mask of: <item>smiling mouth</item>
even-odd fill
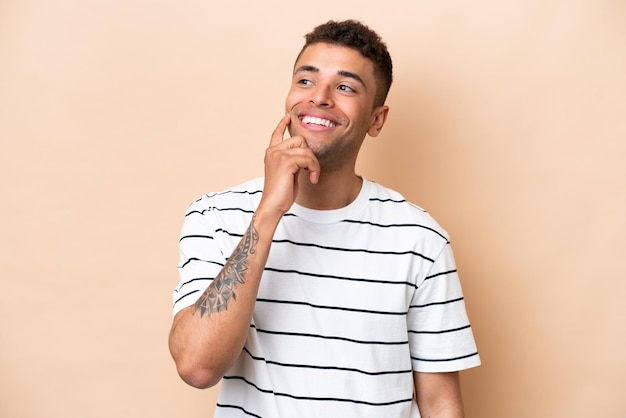
[[[335,127],[337,125],[335,123],[329,120],[311,116],[304,116],[301,120],[303,124],[312,125],[322,126],[326,127],[331,128]]]

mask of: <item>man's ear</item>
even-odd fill
[[[372,122],[368,130],[368,135],[371,137],[375,137],[379,134],[383,127],[386,121],[389,110],[389,107],[385,105],[379,107],[374,111],[373,116]]]

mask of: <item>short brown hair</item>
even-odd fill
[[[325,43],[342,46],[356,50],[364,57],[374,63],[374,74],[376,81],[376,93],[374,101],[374,107],[383,105],[385,101],[393,79],[392,70],[392,61],[386,45],[378,34],[362,23],[354,20],[336,21],[331,20],[314,28],[311,32],[305,35],[305,44],[298,55],[297,60],[308,46],[317,43]]]

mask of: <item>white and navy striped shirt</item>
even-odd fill
[[[413,397],[413,371],[432,372],[456,371],[480,365],[480,361],[466,312],[461,288],[447,234],[425,211],[407,201],[396,192],[364,179],[362,189],[355,201],[341,209],[326,211],[311,210],[295,204],[284,216],[276,231],[261,283],[245,346],[234,366],[224,376],[215,417],[303,418],[308,417],[378,417],[411,418],[419,416]],[[203,196],[191,204],[186,214],[180,240],[180,282],[174,291],[174,314],[195,302],[221,269],[245,232],[262,195],[263,179],[259,178],[223,192]]]

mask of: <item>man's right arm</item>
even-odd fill
[[[245,234],[221,271],[193,305],[182,310],[174,317],[169,339],[169,347],[176,364],[178,373],[185,382],[197,388],[205,388],[215,385],[234,361],[242,350],[250,323],[262,272],[268,256],[273,234],[279,220],[267,218],[257,210]]]
[[[241,352],[248,332],[262,275],[269,253],[274,233],[283,215],[295,201],[297,190],[297,177],[301,169],[309,170],[311,183],[316,183],[319,177],[319,164],[303,137],[294,137],[283,141],[283,136],[289,121],[289,116],[285,116],[275,130],[265,157],[265,180],[263,196],[246,232],[224,266],[195,304],[180,311],[174,318],[169,337],[169,347],[179,374],[186,383],[199,388],[211,387],[219,381]]]

